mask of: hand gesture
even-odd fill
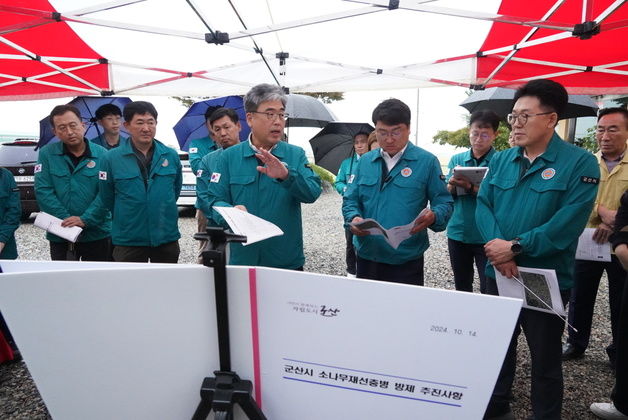
[[[260,153],[256,154],[256,156],[265,166],[257,166],[257,170],[262,173],[272,178],[284,180],[289,176],[289,172],[285,165],[271,153],[268,151],[260,148]]]

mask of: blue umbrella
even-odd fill
[[[125,105],[132,100],[127,97],[114,97],[78,96],[68,103],[77,107],[81,114],[82,120],[86,126],[85,137],[89,139],[97,137],[103,133],[102,129],[96,122],[95,114],[97,109],[104,104],[112,104],[118,106],[122,112]],[[48,116],[40,120],[40,134],[37,148],[40,148],[51,142],[57,142],[60,140],[54,134],[51,127]],[[130,135],[121,127],[121,135],[127,137]]]
[[[250,129],[246,121],[246,114],[244,108],[242,96],[227,96],[199,102],[193,104],[173,128],[181,149],[187,151],[192,140],[205,137],[209,135],[206,125],[205,114],[208,107],[213,107],[217,108],[222,107],[234,109],[238,115],[241,125],[240,140],[245,141],[250,133]]]

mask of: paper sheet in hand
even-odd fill
[[[578,245],[576,253],[576,259],[585,260],[611,262],[611,247],[609,242],[599,244],[593,240],[593,234],[596,229],[594,228],[585,228],[578,241]]]
[[[375,220],[370,218],[356,223],[352,223],[350,224],[362,230],[367,231],[372,235],[382,235],[386,241],[393,249],[397,249],[400,243],[412,236],[410,232],[413,227],[416,220],[422,216],[427,209],[428,208],[422,210],[418,216],[413,221],[406,225],[396,226],[389,229],[384,228]]]
[[[82,228],[77,226],[69,227],[61,227],[62,220],[45,212],[40,211],[37,216],[34,222],[34,225],[48,232],[74,243],[82,231]]]
[[[213,208],[218,211],[228,224],[231,229],[235,234],[242,235],[247,237],[247,241],[243,244],[244,246],[267,239],[271,237],[283,235],[283,231],[276,225],[268,221],[234,207],[220,207],[214,206]]]
[[[526,287],[523,286],[517,279],[505,277],[495,270],[498,289],[500,296],[516,298],[522,299],[524,308],[542,311],[550,313],[557,313],[562,316],[566,316],[566,312],[562,300],[556,274],[554,270],[518,267],[519,275],[519,279]],[[545,302],[548,306],[542,303]]]
[[[460,167],[462,166],[453,168],[453,177],[462,176],[467,178],[474,186],[479,186],[482,181],[486,175],[489,167]],[[469,194],[465,189],[460,187],[456,187],[456,192],[458,196],[465,195]]]

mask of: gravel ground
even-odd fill
[[[597,303],[591,342],[585,358],[564,363],[565,391],[563,410],[563,419],[594,419],[588,408],[593,401],[608,401],[608,395],[614,381],[604,350],[610,339],[610,324],[606,280],[603,279]],[[344,237],[340,212],[341,199],[335,192],[330,191],[323,194],[315,204],[303,205],[304,232],[306,259],[305,271],[337,275],[344,275]],[[50,418],[23,362],[0,365],[0,419],[45,419]],[[431,246],[425,256],[425,286],[454,289],[444,232],[433,235],[430,231]],[[520,340],[517,376],[513,389],[514,397],[513,410],[517,419],[525,419],[530,413],[529,391],[530,387],[530,363],[529,354],[522,334]],[[18,245],[21,259],[49,260],[48,245],[39,229],[33,228],[32,221],[21,226],[17,232]],[[179,223],[182,235],[180,243],[182,251],[180,263],[194,263],[196,256],[196,242],[190,237],[196,231],[196,224],[189,211],[181,214]]]

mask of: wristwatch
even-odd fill
[[[521,245],[520,242],[520,238],[515,238],[510,242],[512,243],[511,247],[511,251],[512,251],[514,255],[518,255],[522,253],[523,250]]]

